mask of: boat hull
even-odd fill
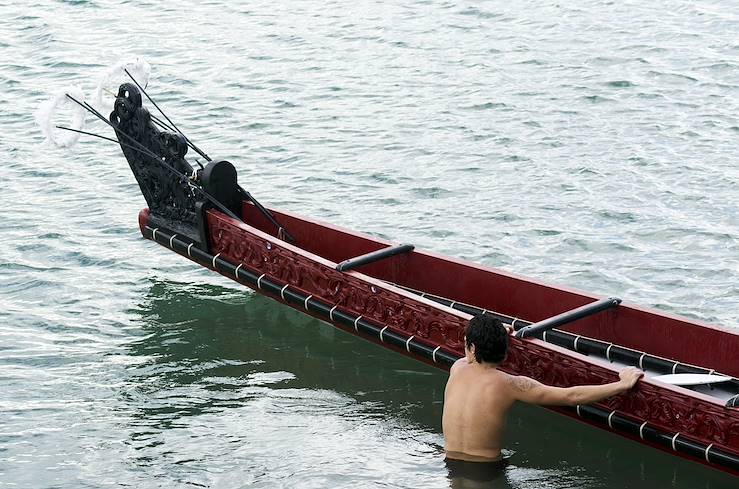
[[[300,217],[273,211],[296,237],[296,244],[291,244],[269,233],[250,204],[244,203],[243,215],[249,224],[237,221],[215,210],[206,212],[208,251],[201,250],[189,240],[169,230],[150,226],[148,210],[141,211],[139,222],[143,236],[284,304],[396,352],[445,370],[463,355],[464,330],[469,314],[414,292],[396,282],[404,274],[417,275],[409,265],[413,260],[435,264],[450,271],[449,276],[472,270],[478,275],[506,281],[508,295],[516,296],[515,291],[525,290],[531,304],[550,309],[549,301],[531,295],[530,290],[549,290],[553,287],[469,263],[418,251],[388,259],[383,264],[367,266],[363,271],[338,272],[335,267],[340,258],[362,254],[388,246],[387,242]],[[550,409],[633,440],[739,476],[739,413],[712,397],[646,379],[629,392],[592,405]],[[605,359],[593,358],[542,340],[511,337],[509,355],[500,368],[508,373],[526,375],[549,385],[562,386],[605,383],[617,380],[620,367],[609,362],[611,347]],[[601,331],[617,320],[616,314],[649,314],[653,323],[658,323],[659,313],[621,306],[618,313],[610,310],[589,321],[597,326],[590,330]],[[576,291],[556,289],[563,295],[559,309],[579,306],[596,298]],[[297,245],[308,242],[315,251],[323,246],[342,251],[329,259]],[[468,304],[481,300],[471,293],[459,298]],[[535,310],[526,319],[538,320],[544,313]],[[341,239],[323,244],[316,242],[341,235]],[[438,293],[439,285],[419,284]],[[727,331],[709,328],[718,335],[731,335]],[[685,319],[662,316],[667,322]],[[471,288],[486,286],[478,281]],[[518,280],[518,289],[509,286]]]

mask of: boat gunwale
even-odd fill
[[[336,263],[290,243],[247,223],[236,220],[215,209],[209,209],[209,213],[233,226],[255,235],[260,238],[277,244],[308,259],[335,269]],[[463,319],[470,319],[471,315],[407,291],[392,284],[355,270],[340,272],[349,274],[368,283],[432,307],[455,315]],[[557,354],[590,363],[607,370],[617,376],[621,369],[608,360],[596,356],[586,355],[533,337],[525,339],[545,348],[549,349]],[[711,403],[721,408],[729,409],[720,399],[692,390],[658,381],[654,382],[645,376],[641,380],[654,387],[671,391],[678,395]],[[326,227],[387,245],[394,244],[387,240],[353,232],[344,228],[328,224]],[[270,211],[321,226],[323,222],[308,220],[302,216],[270,209]],[[443,256],[423,251],[419,252],[440,259],[447,259]],[[474,263],[459,260],[459,264],[476,266]],[[525,345],[525,340],[512,336],[511,341],[520,341]],[[477,267],[489,271],[496,272],[488,267]],[[447,370],[443,365],[437,365],[441,370]],[[597,296],[588,296],[597,301]],[[420,251],[414,249],[411,253]],[[532,282],[541,285],[538,281]],[[531,280],[521,279],[530,282]]]
[[[208,209],[209,214],[217,215],[218,219],[224,220],[233,226],[251,233],[260,238],[277,244],[287,250],[305,257],[319,264],[335,270],[337,263],[277,237],[245,222],[238,221],[215,209]],[[472,316],[468,314],[412,293],[390,283],[355,270],[347,270],[338,273],[350,275],[369,284],[389,291],[458,317],[464,320],[469,320]],[[375,240],[371,236],[366,239]],[[388,245],[393,244],[388,241]]]
[[[445,261],[457,265],[474,268],[518,281],[561,291],[566,293],[595,301],[608,296],[605,295],[600,296],[585,292],[579,289],[522,275],[509,271],[424,249],[415,248],[410,254],[414,253],[427,256],[433,259]],[[640,305],[625,299],[617,308],[625,308],[640,312],[729,334],[739,337],[739,333],[733,329],[722,325],[710,323],[699,319],[689,318],[685,316],[651,307]],[[355,236],[389,246],[398,243],[339,226],[314,218],[279,209],[270,208],[270,212],[291,217],[298,220]],[[315,256],[319,256],[305,250],[297,247],[303,251]],[[279,239],[268,233],[265,233],[273,239]],[[287,241],[279,240],[284,243],[289,244]]]

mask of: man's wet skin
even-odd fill
[[[503,433],[507,414],[514,402],[521,401],[533,404],[553,406],[571,406],[596,402],[631,389],[643,374],[639,369],[628,367],[622,370],[619,375],[620,380],[609,384],[577,386],[565,388],[548,386],[526,376],[514,376],[498,370],[498,366],[505,358],[510,330],[506,329],[499,320],[481,315],[473,317],[467,328],[465,357],[458,360],[451,368],[445,392],[443,417],[442,421],[447,459],[471,462],[487,463],[500,461]]]

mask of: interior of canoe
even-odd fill
[[[537,322],[594,301],[599,297],[517,276],[503,271],[423,251],[414,250],[358,267],[356,271],[399,286],[531,322]],[[739,334],[698,322],[623,303],[615,308],[576,321],[560,328],[568,333],[598,340],[605,345],[611,344],[715,371],[739,378],[739,364],[736,360],[736,353],[739,349]],[[279,222],[295,239],[293,245],[336,263],[397,244],[284,212],[272,211]],[[253,205],[244,202],[243,215],[246,223],[276,237],[277,230]]]

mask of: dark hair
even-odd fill
[[[505,358],[508,346],[508,333],[500,320],[487,315],[480,314],[473,317],[468,324],[466,330],[466,344],[468,348],[473,344],[475,347],[474,355],[477,362],[501,363]]]

